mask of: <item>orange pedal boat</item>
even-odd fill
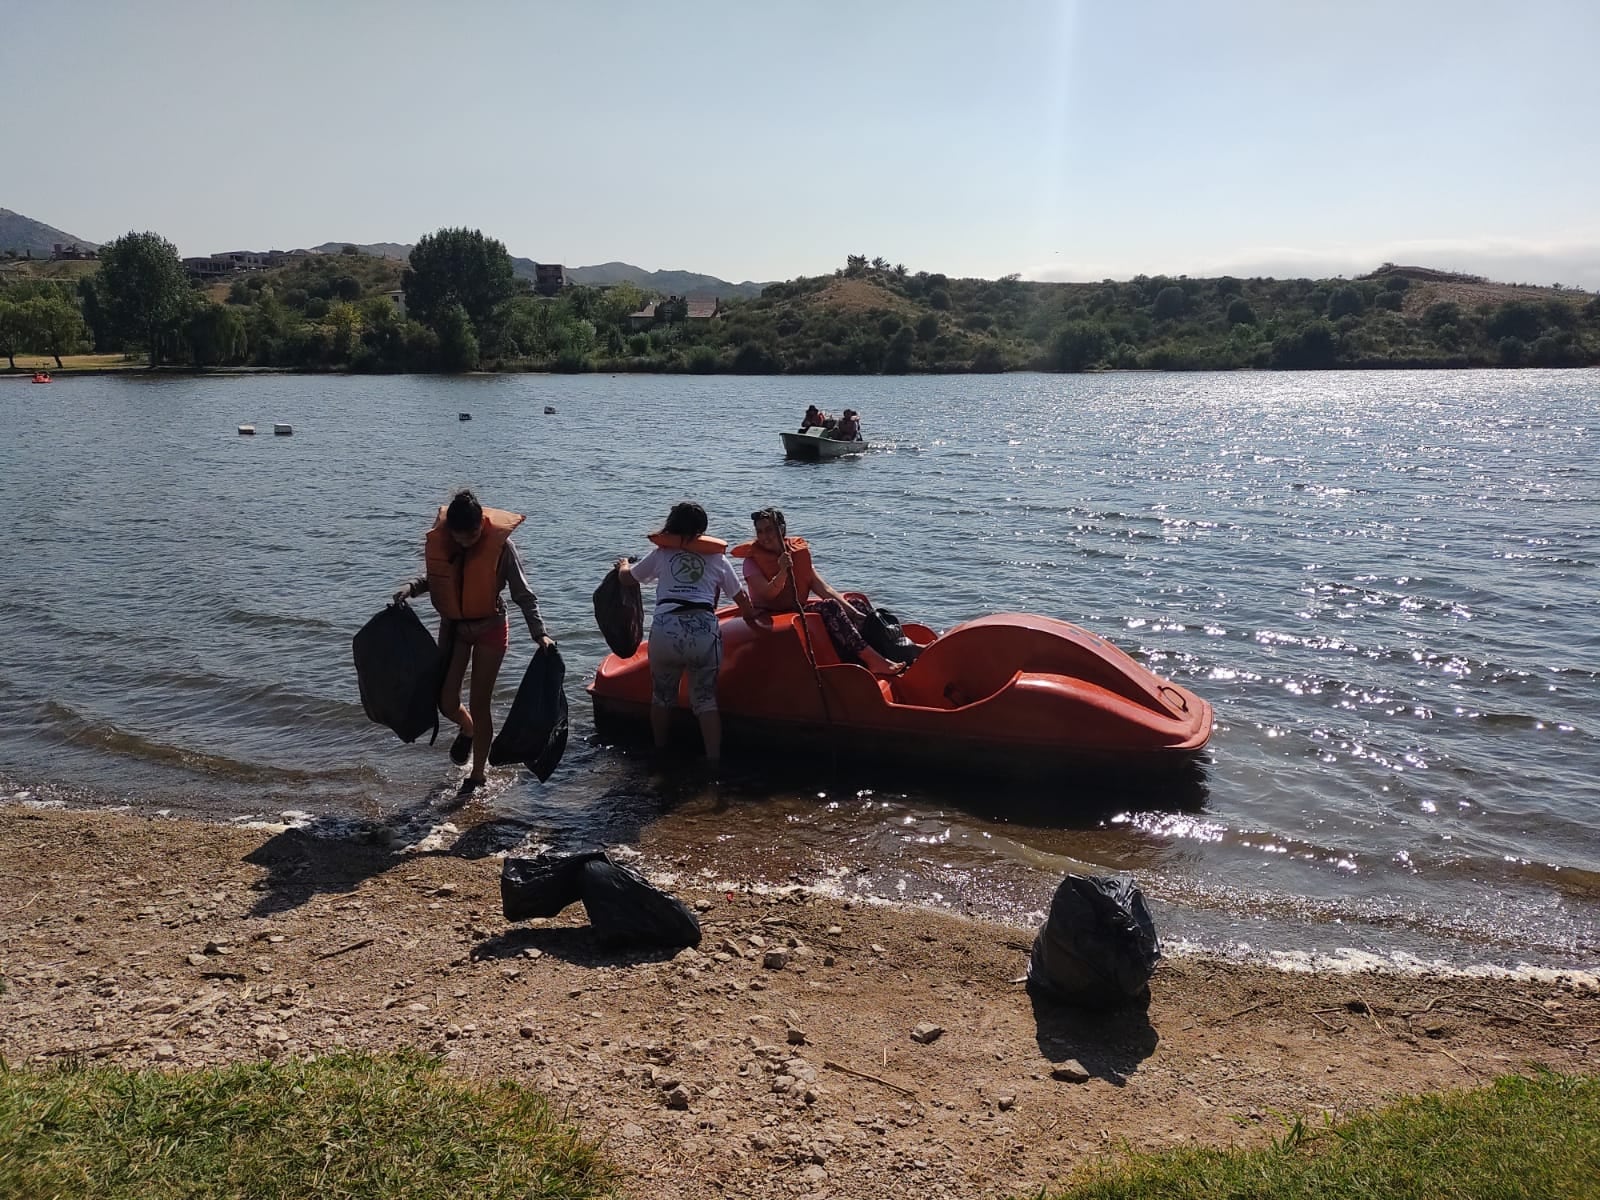
[[[731,606],[718,612],[724,650],[717,694],[729,753],[830,747],[842,753],[940,769],[955,768],[999,774],[1045,775],[1084,769],[1145,771],[1189,766],[1210,740],[1212,705],[1183,687],[1160,678],[1103,638],[1064,621],[1028,614],[995,614],[960,624],[941,636],[914,622],[902,625],[907,636],[926,648],[904,673],[884,680],[838,657],[818,615],[808,614],[806,632],[793,613],[777,614],[771,632],[752,631]],[[647,646],[627,658],[606,656],[588,687],[602,737],[618,725],[647,721],[651,690]],[[686,684],[681,684],[677,704],[687,716]]]

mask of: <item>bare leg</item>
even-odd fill
[[[650,710],[650,724],[655,747],[658,751],[667,749],[670,723],[670,710],[665,707],[652,703]]]
[[[890,661],[870,646],[863,646],[857,653],[863,664],[874,676],[890,676],[900,673],[905,669],[904,665]]]
[[[470,692],[471,717],[469,727],[472,732],[472,767],[470,779],[482,782],[493,737],[492,700],[494,687],[506,650],[497,646],[481,644],[474,646]]]
[[[474,728],[472,718],[461,703],[461,689],[472,648],[469,644],[457,641],[453,648],[451,659],[442,684],[438,700],[438,707],[441,714],[460,727],[463,734],[472,736]]]
[[[696,714],[702,736],[707,761],[713,765],[719,764],[720,759],[722,736],[722,725],[719,711],[713,709]]]

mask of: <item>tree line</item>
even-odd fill
[[[1482,281],[1390,264],[1356,280],[1152,276],[1080,285],[952,277],[854,253],[834,273],[769,285],[758,298],[725,302],[716,320],[690,321],[686,307],[630,286],[565,288],[550,298],[516,274],[505,245],[475,229],[445,228],[420,238],[405,264],[362,254],[355,246],[209,286],[189,280],[173,245],[155,233],[128,233],[101,250],[98,270],[75,283],[26,279],[0,289],[0,352],[66,354],[82,349],[145,354],[150,364],[237,365],[374,372],[497,369],[863,374],[925,372],[1258,369],[1361,367],[1571,366],[1600,363],[1600,298],[1562,289],[1496,290]]]

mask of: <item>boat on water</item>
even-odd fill
[[[47,384],[52,382],[52,378],[48,371],[37,371],[32,374],[31,382],[35,384]]]
[[[863,439],[846,440],[830,437],[828,431],[814,426],[804,432],[784,432],[780,433],[786,456],[793,459],[816,460],[836,458],[844,455],[865,453],[869,444]]]
[[[288,436],[292,435],[294,431],[292,425],[288,423],[274,423],[273,433],[278,436]]]
[[[254,424],[242,424],[238,426],[238,434],[242,436],[254,436],[256,432]]]
[[[932,770],[1048,778],[1088,770],[1138,774],[1190,768],[1212,735],[1213,707],[1201,697],[1153,673],[1099,635],[1066,622],[1038,615],[1002,613],[962,623],[941,636],[924,625],[904,623],[904,633],[924,649],[902,674],[884,679],[837,656],[819,615],[777,614],[771,631],[753,631],[731,606],[718,612],[724,647],[717,691],[727,750],[789,755],[803,748]],[[611,654],[601,662],[588,688],[602,735],[647,722],[651,688],[647,644],[628,657]],[[676,705],[687,714],[686,683],[681,686]]]

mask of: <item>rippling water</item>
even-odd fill
[[[596,837],[631,842],[682,870],[805,882],[1019,917],[1042,906],[1061,871],[1082,865],[1136,870],[1168,935],[1214,945],[1414,952],[1464,961],[1579,963],[1600,949],[1600,620],[1600,469],[1595,460],[1596,371],[816,379],[619,377],[68,379],[46,389],[0,381],[0,493],[13,547],[0,563],[0,762],[9,791],[166,807],[229,819],[294,810],[425,829],[455,777],[440,747],[404,746],[363,718],[350,665],[349,637],[419,565],[420,539],[436,504],[461,484],[530,518],[516,538],[568,664],[579,734],[592,727],[580,684],[603,654],[588,595],[617,553],[637,552],[672,500],[692,495],[713,513],[712,533],[742,539],[752,507],[775,502],[814,544],[826,577],[937,628],[998,609],[1044,612],[1090,627],[1215,703],[1213,760],[1202,783],[1155,793],[958,788],[787,762],[710,787],[654,775],[633,755],[580,738],[547,785],[501,772],[486,799],[453,816],[469,848]],[[873,451],[827,464],[786,464],[776,437],[809,403],[862,409]],[[501,698],[508,701],[530,646],[516,622]],[[293,422],[293,438],[236,436],[237,423]]]

